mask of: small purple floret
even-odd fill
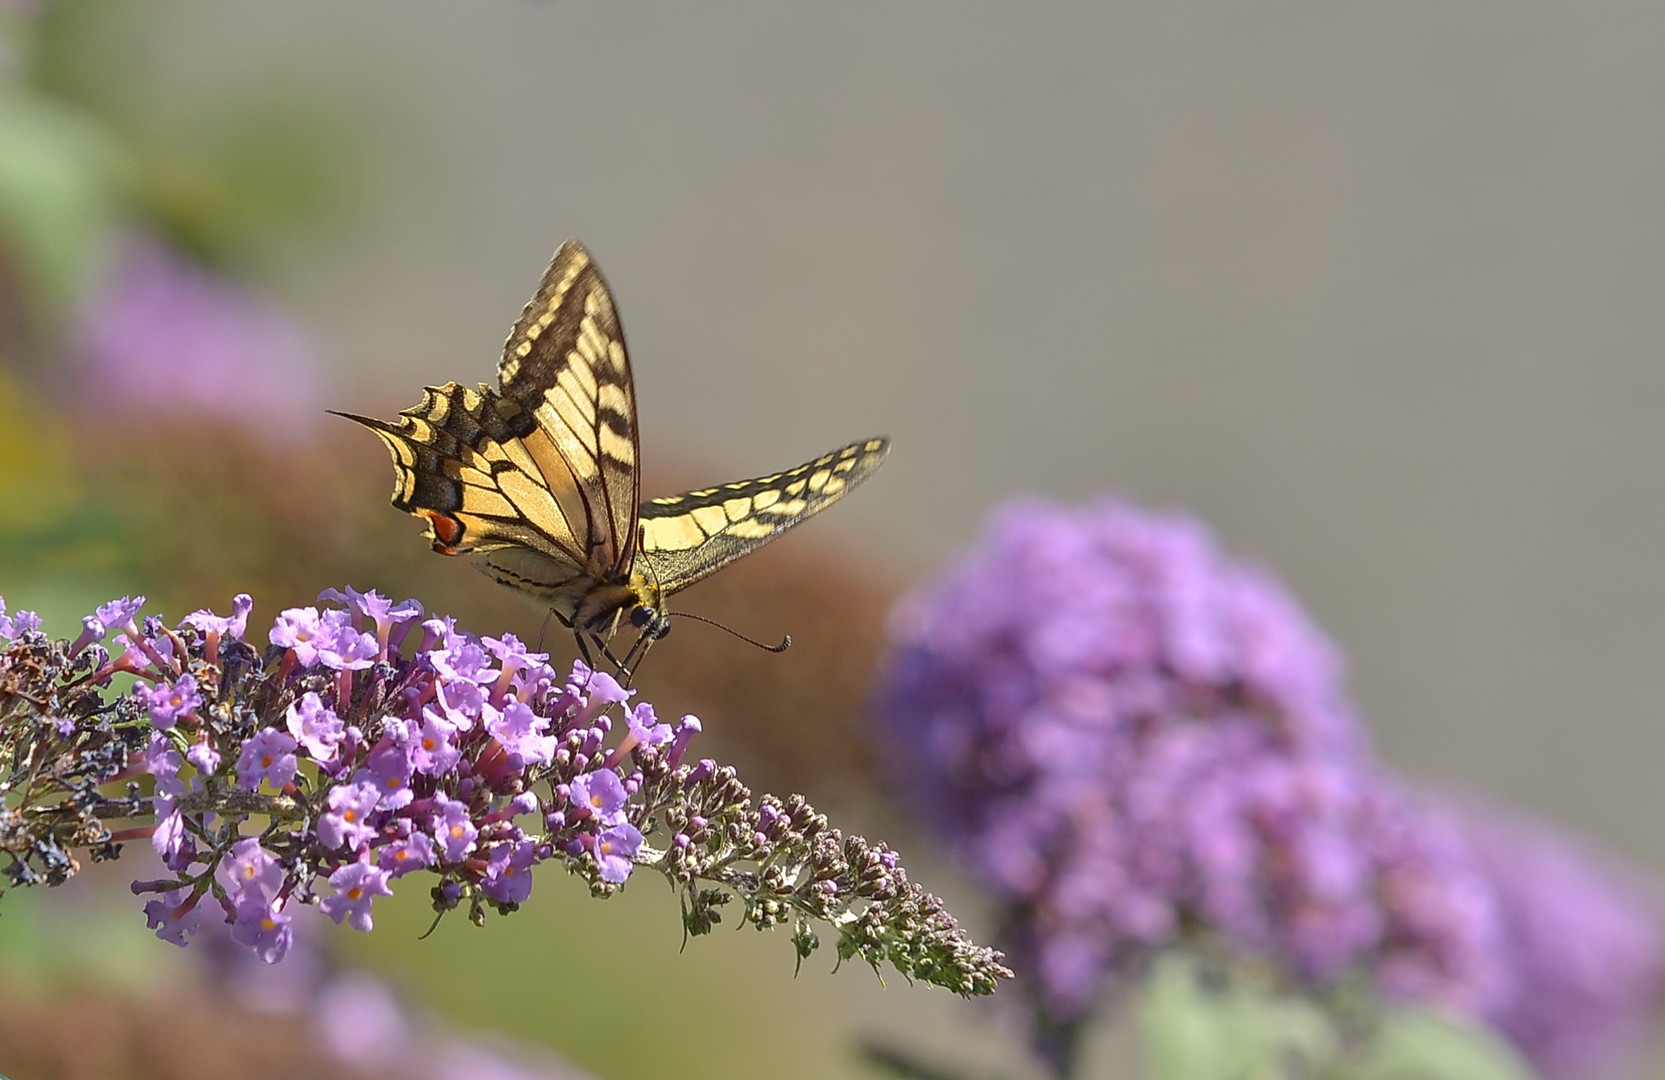
[[[434,835],[441,847],[444,863],[458,863],[474,850],[478,831],[471,819],[466,803],[448,798],[442,794],[435,797],[435,803],[440,812],[434,827]]]
[[[389,872],[366,862],[355,862],[342,867],[329,876],[329,881],[335,890],[335,894],[320,901],[320,909],[338,924],[345,921],[355,929],[368,932],[373,926],[370,909],[374,897],[392,895],[388,884]]]
[[[317,827],[320,842],[330,849],[355,848],[376,838],[379,832],[369,824],[381,798],[381,792],[373,783],[358,782],[334,787],[328,795],[328,811],[319,818]]]
[[[236,842],[228,855],[219,864],[215,872],[215,878],[234,905],[241,905],[246,897],[265,905],[277,897],[285,882],[285,874],[279,861],[261,846],[257,838],[247,837]]]
[[[649,703],[643,702],[625,711],[625,717],[630,735],[640,744],[651,746],[657,746],[669,741],[675,736],[670,725],[658,721],[653,706]]]
[[[267,727],[245,742],[240,752],[236,766],[239,786],[248,791],[257,790],[263,781],[269,781],[274,788],[280,789],[294,779],[297,770],[296,741],[290,734]]]
[[[211,633],[241,641],[246,633],[247,620],[253,605],[252,597],[246,593],[237,595],[233,601],[233,614],[229,617],[221,617],[206,609],[199,610],[185,617],[182,622],[205,634]]]
[[[331,764],[345,732],[345,724],[317,693],[309,691],[288,708],[286,715],[288,731],[297,743],[314,759],[323,764]]]
[[[632,860],[643,842],[643,835],[636,827],[627,823],[622,823],[611,827],[598,834],[595,841],[595,854],[599,865],[601,879],[611,883],[623,883],[630,875],[633,868]]]
[[[153,732],[148,743],[145,758],[145,769],[156,778],[156,787],[158,794],[171,797],[186,793],[187,786],[178,776],[182,763],[181,756],[168,736],[160,732]]]
[[[155,726],[163,730],[170,728],[181,718],[189,716],[202,705],[202,699],[197,690],[195,679],[189,675],[183,675],[171,684],[163,682],[149,687],[142,684],[135,687],[134,694],[146,707]]]
[[[574,805],[581,808],[603,825],[614,825],[623,820],[623,811],[627,798],[624,786],[617,773],[609,768],[582,774],[570,783],[570,797]]]
[[[267,900],[250,892],[233,904],[235,913],[231,931],[233,940],[251,949],[266,963],[274,964],[280,961],[294,943],[294,933],[286,900]]]
[[[395,878],[414,871],[427,868],[435,862],[434,841],[424,833],[415,833],[409,836],[378,848],[376,852],[377,864],[388,871]]]
[[[363,766],[353,777],[354,781],[368,784],[380,793],[380,804],[384,809],[396,810],[410,803],[414,795],[409,786],[412,770],[411,752],[404,744],[384,739],[372,749]]]
[[[504,903],[522,903],[530,896],[533,884],[531,870],[536,860],[536,846],[530,839],[499,843],[491,849],[482,890],[489,899]]]
[[[184,947],[200,928],[202,915],[200,906],[192,901],[193,894],[188,888],[176,888],[145,902],[144,909],[148,928],[156,931],[158,938],[177,946]]]

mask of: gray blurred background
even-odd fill
[[[1273,566],[1342,646],[1383,757],[1414,776],[1490,792],[1579,826],[1625,854],[1665,871],[1659,674],[1665,654],[1665,304],[1664,14],[1657,4],[1093,4],[890,3],[653,5],[477,0],[171,2],[133,7],[127,34],[109,46],[154,137],[201,128],[250,79],[283,84],[380,141],[354,212],[327,244],[311,234],[269,244],[259,276],[315,327],[333,366],[339,407],[388,415],[427,382],[488,378],[502,337],[556,244],[571,234],[588,243],[614,286],[635,361],[645,457],[694,455],[713,481],[770,470],[873,431],[896,440],[887,470],[815,529],[912,577],[970,539],[993,501],[1022,490],[1073,498],[1108,489],[1199,513],[1233,550]]]

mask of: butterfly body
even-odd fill
[[[497,385],[428,387],[422,403],[402,412],[397,423],[341,413],[374,431],[388,448],[397,474],[392,504],[424,520],[435,552],[452,555],[474,552],[483,573],[546,604],[587,650],[586,637],[623,670],[670,628],[666,599],[831,504],[879,467],[889,448],[885,438],[863,439],[786,471],[641,503],[637,475],[638,437],[631,370],[611,295],[583,246],[570,240],[561,247],[506,342]],[[625,661],[611,656],[606,643],[628,623],[638,635]]]

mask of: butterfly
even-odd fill
[[[434,550],[444,555],[478,553],[477,567],[489,577],[543,602],[574,635],[580,651],[592,664],[591,643],[628,679],[646,650],[671,629],[666,600],[830,505],[878,469],[890,448],[883,436],[859,440],[785,471],[641,502],[638,475],[639,438],[631,367],[612,295],[585,247],[571,239],[560,247],[505,343],[496,385],[426,387],[424,400],[392,422],[340,412],[382,438],[397,472],[391,504],[424,520]],[[637,634],[623,660],[608,645],[627,623]]]

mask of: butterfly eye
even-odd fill
[[[640,630],[645,628],[653,621],[654,615],[653,610],[646,606],[636,606],[629,617],[633,626]]]

